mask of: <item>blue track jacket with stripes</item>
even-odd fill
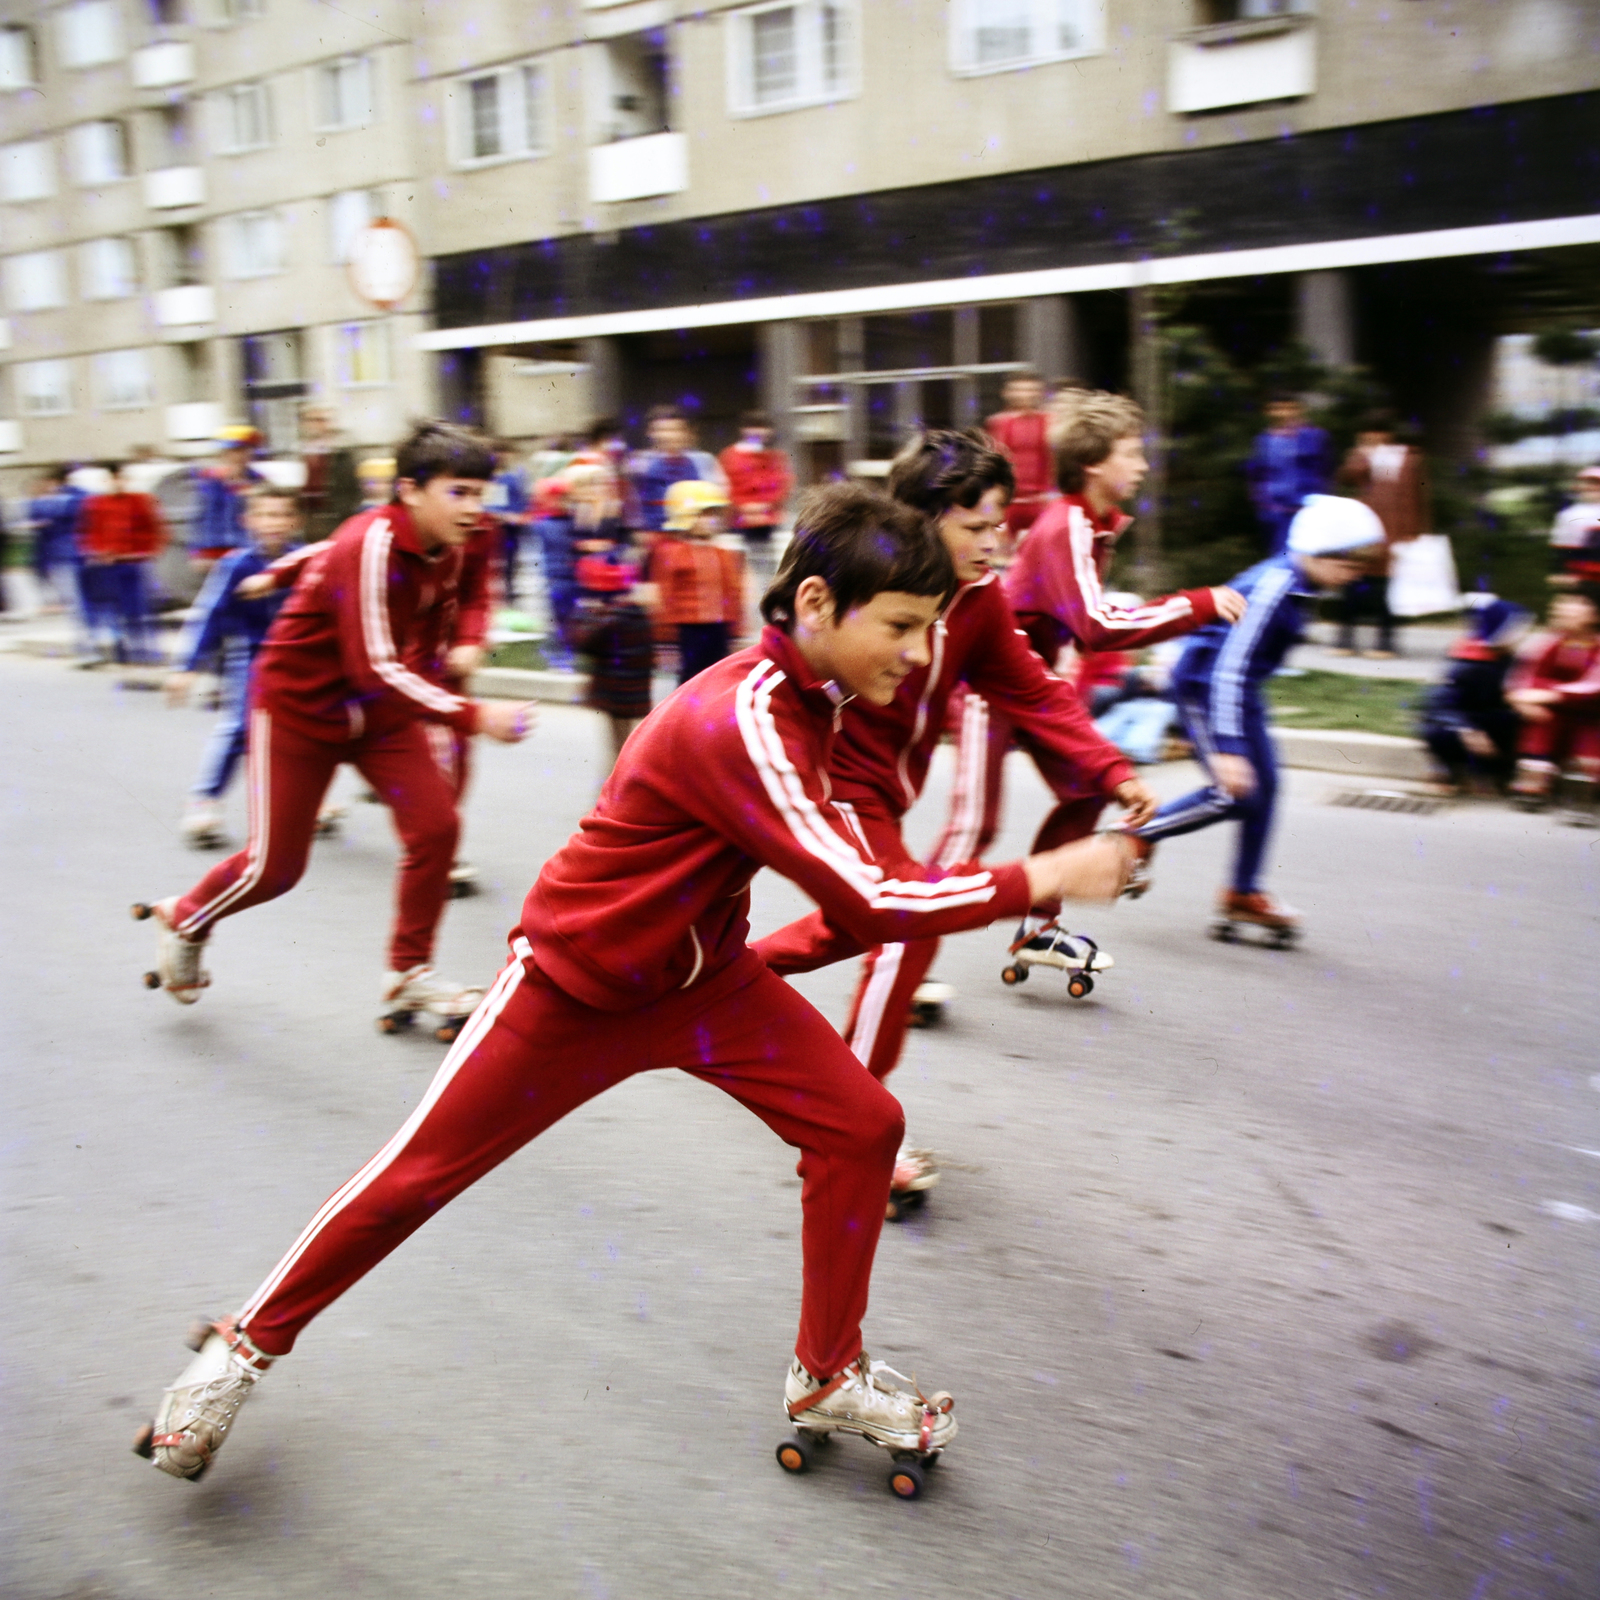
[[[1260,684],[1275,672],[1304,633],[1305,602],[1316,593],[1291,556],[1286,554],[1268,558],[1228,582],[1248,599],[1246,615],[1232,627],[1222,623],[1211,624],[1192,635],[1173,670],[1172,688],[1182,703],[1203,703],[1216,748],[1222,753],[1248,755],[1251,747],[1244,728],[1247,710],[1260,708]]]

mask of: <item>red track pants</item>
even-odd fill
[[[957,740],[957,765],[949,816],[930,860],[947,870],[982,857],[999,829],[1004,757],[1014,738],[1026,749],[1060,799],[1040,828],[1032,850],[1037,853],[1090,835],[1105,805],[1104,798],[1073,793],[1079,776],[1051,752],[1038,747],[979,696],[968,693],[962,709]],[[867,951],[844,1035],[855,1054],[880,1081],[896,1068],[903,1049],[912,997],[932,966],[940,944],[937,938],[885,945]],[[756,943],[757,953],[781,976],[811,971],[863,953],[863,947],[815,912]],[[858,810],[857,818],[880,865],[907,858],[898,820],[886,814]]]
[[[419,1107],[394,1137],[327,1202],[239,1315],[240,1324],[262,1350],[286,1354],[305,1325],[453,1198],[569,1112],[639,1071],[677,1067],[727,1092],[801,1153],[803,1288],[797,1356],[810,1373],[832,1376],[860,1354],[871,1270],[904,1121],[897,1100],[867,1074],[820,1013],[749,954],[689,991],[678,991],[636,1011],[606,1012],[584,1007],[523,962],[528,945],[519,936],[509,963],[449,1053]]]
[[[1600,765],[1600,719],[1587,709],[1577,712],[1556,706],[1549,721],[1525,721],[1521,723],[1518,740],[1518,755],[1524,759],[1554,766],[1570,759],[1587,771]]]
[[[453,747],[451,730],[414,721],[383,735],[339,742],[311,739],[257,706],[250,714],[248,751],[250,835],[245,848],[216,866],[178,902],[178,929],[188,937],[204,937],[218,920],[286,894],[303,876],[312,843],[318,809],[340,763],[355,765],[391,810],[402,847],[388,960],[392,970],[403,972],[431,961],[434,938],[449,893],[449,877],[459,830],[455,775],[447,769]]]

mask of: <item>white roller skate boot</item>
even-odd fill
[[[452,866],[450,872],[450,898],[467,898],[479,892],[479,875],[477,870],[471,863],[458,859]]]
[[[390,972],[385,975],[383,997],[384,1009],[377,1020],[378,1031],[393,1034],[410,1028],[419,1014],[425,1015],[433,1024],[432,1031],[441,1042],[452,1042],[483,998],[486,990],[460,984],[437,974],[431,966],[421,965],[404,972]]]
[[[148,989],[164,988],[179,1004],[192,1005],[199,999],[201,991],[211,983],[210,974],[201,967],[205,941],[191,941],[179,935],[174,926],[177,898],[172,897],[155,903],[135,903],[130,911],[135,920],[155,920],[158,924],[157,969],[145,972],[143,980]]]
[[[777,1458],[786,1471],[801,1472],[812,1464],[817,1443],[834,1433],[855,1433],[889,1452],[893,1458],[888,1487],[901,1498],[915,1498],[923,1491],[925,1471],[957,1435],[952,1396],[942,1391],[925,1397],[914,1382],[881,1362],[872,1362],[864,1351],[855,1363],[826,1382],[813,1376],[796,1360],[788,1371],[785,1388],[786,1413],[796,1432],[778,1447]],[[910,1388],[895,1387],[887,1378]]]
[[[229,1321],[196,1324],[187,1343],[199,1353],[174,1383],[165,1390],[156,1418],[137,1434],[133,1449],[160,1471],[195,1482],[204,1474],[228,1435],[239,1410],[272,1361]]]
[[[326,804],[318,810],[314,826],[314,838],[333,838],[339,836],[344,821],[348,814],[348,807],[338,804]]]
[[[956,996],[957,992],[953,986],[942,982],[927,980],[918,985],[912,996],[908,1024],[912,1027],[931,1027],[943,1022],[946,1007]]]
[[[219,800],[203,797],[195,797],[188,802],[180,828],[180,834],[186,844],[195,849],[209,849],[221,847],[227,842],[223,824],[223,810]]]
[[[902,1220],[907,1212],[921,1207],[929,1191],[939,1182],[940,1174],[932,1152],[903,1145],[896,1156],[885,1215],[886,1221],[897,1222]]]
[[[1010,987],[1025,982],[1032,967],[1038,965],[1056,968],[1068,974],[1068,992],[1074,999],[1083,998],[1093,991],[1096,977],[1115,966],[1114,959],[1087,935],[1069,933],[1055,921],[1031,916],[1024,920],[1008,950],[1012,962],[1002,970],[1001,978]]]

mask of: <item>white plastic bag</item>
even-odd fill
[[[1392,545],[1387,597],[1389,611],[1396,617],[1418,617],[1451,612],[1459,609],[1460,599],[1458,576],[1449,539],[1443,534],[1428,534]]]

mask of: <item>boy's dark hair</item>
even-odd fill
[[[624,430],[620,421],[614,417],[607,416],[594,421],[584,435],[585,444],[598,445],[606,440],[623,434]]]
[[[796,592],[807,577],[822,577],[833,594],[836,620],[885,591],[949,599],[957,587],[956,573],[943,541],[923,515],[874,488],[842,483],[813,488],[804,495],[797,510],[794,531],[777,575],[760,602],[764,618],[787,631],[792,627]]]
[[[926,430],[916,437],[893,459],[886,485],[894,499],[935,518],[953,507],[971,509],[988,490],[998,487],[1004,491],[1008,502],[1015,492],[1015,474],[1011,463],[996,441],[981,429],[946,429]]]
[[[681,406],[674,404],[659,404],[648,408],[645,419],[646,425],[663,420],[677,420],[688,424],[691,420],[687,411]]]
[[[1398,421],[1395,413],[1391,410],[1383,408],[1376,408],[1365,414],[1358,425],[1358,432],[1380,432],[1392,434],[1397,433]]]
[[[63,463],[46,465],[40,474],[42,481],[65,484],[73,468]]]
[[[739,425],[741,429],[761,428],[770,430],[774,426],[770,415],[765,410],[746,410],[740,415]]]
[[[303,509],[303,501],[301,493],[295,489],[269,482],[254,483],[246,492],[244,498],[248,506],[252,506],[261,501],[270,500],[277,500],[289,503],[293,511],[298,515]]]
[[[101,462],[102,469],[114,478],[118,478],[128,464],[127,460],[121,459],[109,458]]]
[[[489,481],[495,476],[496,466],[494,452],[490,442],[469,428],[443,420],[418,421],[395,451],[396,481],[407,479],[420,488],[436,476],[448,476]]]

